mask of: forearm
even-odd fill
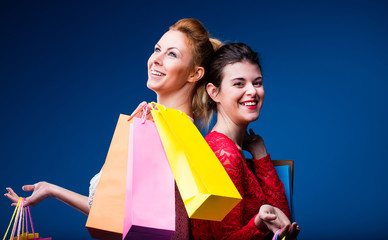
[[[87,215],[89,214],[88,197],[55,185],[51,184],[50,187],[50,197],[56,198],[57,199],[63,202],[77,210]]]
[[[254,159],[254,167],[261,186],[264,192],[267,197],[268,204],[280,208],[290,219],[290,212],[287,199],[285,193],[284,186],[279,178],[271,160],[269,153],[268,155],[260,159]]]

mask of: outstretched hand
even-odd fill
[[[263,205],[260,209],[258,214],[255,219],[255,223],[258,228],[264,228],[264,224],[268,229],[274,233],[280,229],[279,238],[282,239],[285,235],[287,240],[292,240],[296,238],[300,231],[299,226],[295,222],[291,224],[288,218],[279,208],[268,205]]]
[[[30,206],[34,206],[41,202],[43,200],[50,196],[50,184],[46,182],[40,182],[33,185],[25,185],[21,188],[25,191],[32,191],[32,192],[31,196],[27,197],[24,202],[24,207]],[[9,188],[6,188],[8,192],[4,194],[7,197],[12,201],[13,201],[12,206],[16,206],[19,199],[19,196],[14,192],[12,188],[8,187]]]
[[[249,133],[247,132],[244,138],[243,147],[243,149],[248,151],[249,152],[250,152],[254,159],[260,159],[266,156],[267,156],[267,151],[264,142],[263,138],[259,135],[255,134],[253,130],[251,129],[249,129]]]

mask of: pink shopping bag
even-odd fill
[[[123,239],[161,239],[170,239],[175,231],[175,187],[174,178],[156,127],[153,122],[135,117],[130,127],[130,131],[127,170],[127,180],[125,202],[125,209]]]

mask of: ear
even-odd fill
[[[206,90],[208,94],[213,101],[217,103],[219,102],[218,97],[218,95],[219,89],[211,83],[208,83],[206,87]]]
[[[195,66],[194,69],[193,73],[190,76],[188,81],[191,82],[196,82],[200,80],[204,75],[205,71],[203,67],[197,66]]]

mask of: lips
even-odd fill
[[[253,100],[251,101],[247,101],[239,103],[244,106],[250,106],[248,107],[257,106],[258,102],[258,101]]]
[[[163,73],[154,69],[151,69],[150,73],[151,71],[151,75],[159,77],[167,75]]]

